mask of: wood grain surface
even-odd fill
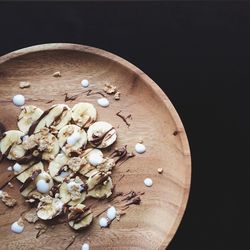
[[[13,180],[14,188],[6,187],[7,191],[19,202],[15,208],[8,208],[0,201],[0,249],[65,249],[69,243],[72,236],[77,235],[74,244],[68,249],[81,249],[81,245],[85,242],[89,243],[91,249],[164,249],[173,237],[182,218],[188,198],[191,178],[191,157],[187,137],[181,121],[172,104],[160,88],[143,72],[125,60],[115,55],[105,51],[87,46],[71,44],[46,44],[27,48],[10,53],[0,58],[0,119],[5,125],[8,130],[17,128],[17,116],[21,109],[12,104],[12,97],[17,94],[23,94],[26,98],[26,104],[33,104],[45,110],[55,103],[64,103],[64,94],[69,92],[69,95],[77,94],[84,89],[80,86],[81,79],[87,79],[91,82],[88,89],[101,90],[106,82],[116,85],[121,93],[121,98],[118,102],[108,95],[111,105],[107,108],[103,108],[97,105],[97,95],[87,96],[83,93],[77,100],[67,103],[71,107],[79,101],[90,102],[96,106],[98,113],[98,120],[108,121],[117,129],[118,139],[114,147],[127,144],[130,151],[134,150],[134,145],[142,139],[147,149],[146,153],[136,156],[114,170],[114,181],[117,191],[127,192],[131,190],[144,192],[141,205],[130,207],[120,221],[114,221],[108,229],[100,229],[97,218],[89,228],[76,234],[67,224],[55,224],[36,240],[35,236],[37,232],[32,224],[25,222],[25,231],[21,234],[15,234],[10,231],[10,225],[29,207],[19,193],[20,182]],[[8,174],[7,169],[12,163],[8,161],[3,161],[0,168],[0,181],[4,180]],[[124,115],[132,114],[131,127],[127,127],[120,117],[114,115],[121,110]],[[31,87],[26,89],[19,89],[19,81],[27,81],[31,82]],[[154,185],[149,188],[144,185],[143,180],[148,177],[153,179]],[[52,76],[55,71],[60,71],[62,76],[57,78]],[[163,168],[162,175],[157,172],[157,168]]]

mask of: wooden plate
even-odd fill
[[[114,171],[114,179],[118,191],[144,191],[141,205],[130,207],[120,221],[114,221],[109,229],[99,229],[97,218],[92,226],[81,232],[70,249],[81,249],[81,245],[85,242],[89,242],[91,249],[165,249],[174,235],[183,215],[187,202],[189,192],[191,175],[191,157],[187,137],[181,121],[171,102],[159,87],[143,72],[125,60],[111,53],[91,47],[72,44],[63,44],[59,43],[34,46],[13,52],[0,58],[0,120],[6,125],[7,129],[16,129],[17,116],[20,109],[12,104],[12,97],[19,93],[26,97],[26,104],[32,104],[45,109],[56,103],[64,103],[64,93],[76,94],[83,90],[80,84],[82,79],[89,79],[90,83],[89,89],[101,90],[106,82],[116,84],[121,94],[121,98],[118,102],[109,96],[110,104],[109,108],[103,108],[97,105],[97,95],[88,96],[82,95],[76,100],[68,104],[71,108],[78,101],[85,101],[95,104],[98,112],[98,120],[104,120],[113,124],[117,129],[119,137],[117,145],[128,145],[128,150],[133,150],[136,143],[142,139],[147,149],[146,153],[138,155],[121,166]],[[64,249],[69,244],[71,236],[75,234],[67,225],[61,224],[49,229],[36,240],[35,236],[37,232],[34,228],[34,224],[25,223],[25,231],[21,234],[13,234],[10,230],[11,223],[19,218],[20,214],[28,207],[24,202],[18,191],[20,184],[13,180],[14,188],[6,187],[7,191],[18,200],[18,205],[14,208],[7,208],[0,202],[0,249]],[[123,115],[132,115],[130,128],[115,114],[121,110]],[[0,176],[0,181],[6,178],[7,167],[12,164],[6,161],[1,163]],[[31,87],[26,89],[19,89],[19,81],[31,81]],[[152,187],[146,187],[143,182],[146,177],[151,177],[154,183]],[[56,78],[52,76],[55,71],[60,71],[63,76]],[[162,175],[157,172],[157,168],[164,168]],[[123,174],[124,178],[118,181]]]

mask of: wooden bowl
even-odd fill
[[[45,109],[56,103],[64,103],[64,93],[76,94],[83,90],[80,83],[82,79],[89,79],[90,83],[89,89],[101,90],[106,82],[116,85],[121,93],[121,98],[118,102],[109,95],[110,105],[107,109],[97,105],[97,95],[88,96],[82,95],[76,100],[69,103],[70,107],[81,100],[95,104],[98,112],[98,120],[104,120],[113,124],[117,129],[119,137],[116,146],[127,144],[129,151],[134,150],[134,145],[142,139],[147,149],[144,154],[138,155],[114,170],[114,180],[117,190],[125,192],[132,190],[146,192],[143,196],[141,205],[130,207],[120,221],[114,221],[109,229],[100,229],[97,218],[90,228],[80,232],[73,245],[68,249],[81,249],[81,245],[85,242],[89,242],[91,249],[164,249],[173,237],[182,218],[186,206],[189,193],[191,176],[191,157],[187,137],[181,121],[171,102],[155,82],[139,69],[125,60],[113,54],[96,48],[80,45],[60,43],[56,44],[47,44],[30,47],[10,53],[0,58],[0,91],[1,99],[0,118],[8,130],[17,128],[17,116],[21,109],[12,104],[12,97],[19,93],[26,97],[26,104],[32,104]],[[13,188],[6,187],[7,191],[19,202],[15,208],[6,208],[4,204],[0,202],[0,249],[63,249],[69,244],[71,236],[75,234],[67,224],[60,224],[50,228],[36,240],[35,236],[37,232],[34,228],[34,224],[25,223],[25,231],[21,234],[11,233],[10,226],[28,206],[24,201],[19,192],[20,184],[15,179]],[[0,181],[4,181],[7,177],[7,168],[12,163],[5,161],[1,163],[0,176]],[[121,110],[123,115],[132,115],[130,128],[115,114]],[[31,82],[31,87],[26,89],[19,89],[19,81],[27,81]],[[153,179],[153,187],[145,187],[143,180],[148,177]],[[62,76],[57,78],[52,76],[55,71],[60,71]],[[163,168],[162,175],[157,172],[157,168]]]

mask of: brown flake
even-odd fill
[[[111,83],[106,83],[104,89],[103,87],[104,92],[106,92],[108,94],[112,94],[116,93],[117,89],[117,87],[113,85],[109,84]]]
[[[29,88],[30,86],[30,82],[25,81],[21,81],[19,84],[19,86],[21,89],[25,88]]]
[[[61,72],[59,71],[57,71],[53,73],[53,77],[61,77]]]
[[[116,100],[120,100],[121,93],[118,91],[114,94],[114,99]]]

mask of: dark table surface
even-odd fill
[[[192,154],[192,187],[186,212],[178,230],[168,249],[172,250],[249,249],[244,243],[243,237],[237,237],[238,232],[244,232],[240,227],[249,222],[242,208],[248,198],[243,195],[243,190],[248,190],[247,181],[243,181],[243,177],[249,177],[249,168],[247,158],[249,148],[249,121],[247,109],[249,105],[249,96],[250,22],[250,3],[232,3],[228,2],[212,3],[184,2],[106,3],[28,3],[0,3],[0,55],[27,46],[51,42],[66,42],[84,44],[108,50],[126,59],[140,68],[154,80],[165,92],[171,100],[182,119],[188,135]]]

